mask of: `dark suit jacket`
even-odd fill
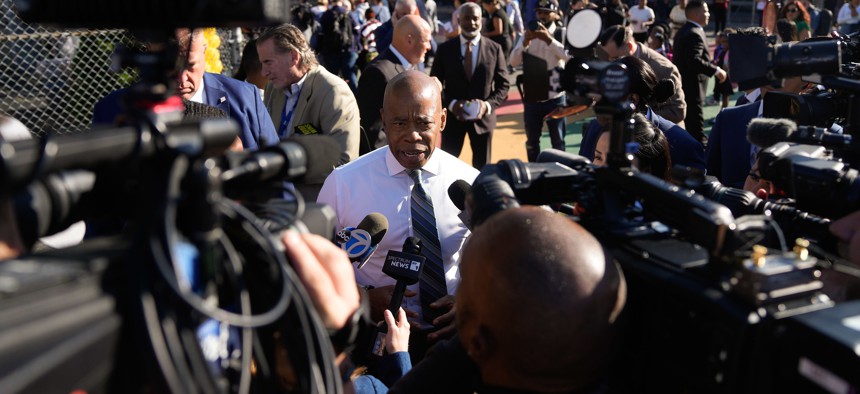
[[[687,100],[703,100],[707,87],[707,80],[716,73],[717,67],[711,63],[711,58],[708,48],[704,29],[688,21],[676,34],[673,50],[673,60],[681,75],[682,84]],[[691,97],[690,92],[697,93]]]
[[[218,74],[205,73],[203,78],[207,104],[223,110],[233,119],[237,121],[240,127],[239,136],[245,149],[257,149],[264,146],[277,144],[279,140],[269,115],[265,108],[258,88],[251,84]],[[121,98],[126,89],[120,89],[109,94],[97,102],[94,108],[93,119],[93,125],[112,125],[119,114],[123,113]]]
[[[397,57],[389,50],[385,50],[365,68],[360,78],[356,96],[360,113],[360,122],[364,132],[364,137],[369,145],[368,150],[360,149],[360,154],[366,153],[370,150],[383,146],[387,143],[382,128],[380,109],[382,108],[385,88],[392,78],[405,70]]]
[[[745,180],[751,169],[750,156],[751,146],[747,139],[747,127],[750,121],[757,117],[760,103],[756,102],[724,109],[717,116],[710,135],[706,153],[707,167],[707,174],[718,178],[723,185],[738,188],[742,188]]]
[[[669,144],[672,165],[681,165],[701,169],[705,169],[705,154],[704,147],[685,130],[679,126],[649,110],[650,121],[659,129],[663,132],[666,137]],[[602,128],[595,118],[589,124],[580,146],[579,155],[587,158],[593,160],[594,152],[598,138],[601,133]]]
[[[439,78],[443,85],[443,105],[447,109],[453,100],[461,100],[478,99],[486,101],[491,105],[493,112],[474,122],[461,122],[449,115],[447,127],[474,127],[479,134],[492,131],[495,127],[496,121],[496,110],[507,97],[509,85],[507,74],[506,58],[502,51],[501,46],[489,39],[482,37],[479,44],[477,62],[472,78],[467,80],[460,51],[460,37],[455,37],[440,45],[430,74]]]

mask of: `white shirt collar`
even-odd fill
[[[757,100],[761,93],[761,88],[757,88],[755,89],[749,93],[745,93],[746,97],[749,102],[754,102]]]
[[[307,76],[307,72],[299,81],[289,86],[284,92],[288,98],[290,98],[299,94],[300,94],[303,84],[305,81]]]
[[[474,38],[470,40],[465,37],[461,34],[459,37],[460,39],[460,43],[461,47],[466,45],[467,42],[471,42],[474,47],[477,47],[479,44],[481,36],[480,34],[478,35]]]
[[[386,150],[385,160],[389,176],[395,176],[406,171],[406,168],[401,165],[394,156],[389,145]],[[430,174],[436,175],[440,174],[441,160],[438,155],[434,153],[441,148],[435,148],[429,159],[421,169]]]
[[[195,93],[189,100],[190,101],[198,103],[205,104],[205,98],[206,100],[205,91],[205,87],[204,78],[201,78],[200,83],[200,85],[198,89]]]
[[[408,62],[408,60],[396,49],[394,45],[392,45],[389,47],[392,53],[397,57],[401,64],[405,69],[410,70],[418,69],[416,66]]]

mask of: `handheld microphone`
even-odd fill
[[[456,207],[461,211],[458,216],[468,229],[472,229],[470,218],[471,214],[470,210],[466,208],[466,198],[471,188],[471,184],[461,179],[451,183],[448,189],[448,195]]]
[[[343,250],[347,252],[351,262],[358,263],[357,269],[362,269],[372,255],[387,232],[389,225],[387,218],[380,213],[376,212],[367,215],[356,227],[347,227],[336,233],[336,242]]]
[[[757,118],[750,122],[747,129],[747,138],[749,142],[764,149],[781,142],[787,142],[811,145],[819,145],[829,149],[844,149],[852,147],[852,135],[833,133],[825,129],[812,126],[797,126],[795,122],[785,119],[777,119]]]
[[[383,273],[396,280],[395,288],[392,294],[389,309],[394,316],[398,316],[398,310],[401,306],[403,297],[407,286],[418,282],[426,258],[420,254],[422,247],[420,239],[414,237],[409,237],[405,240],[402,251],[389,251],[382,269]],[[372,353],[378,356],[383,356],[385,347],[385,335],[388,329],[387,325],[383,324],[379,329],[377,333],[377,337],[371,350]]]

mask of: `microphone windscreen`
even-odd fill
[[[373,213],[369,214],[358,224],[357,228],[367,231],[371,237],[371,245],[375,245],[379,244],[385,235],[389,227],[388,219],[383,214],[376,212]]]
[[[547,149],[540,152],[536,158],[537,162],[546,163],[559,163],[573,169],[578,169],[591,163],[587,158],[561,150],[555,149]]]
[[[323,135],[302,135],[288,138],[286,141],[294,142],[303,147],[307,155],[307,169],[303,178],[305,183],[310,184],[322,184],[327,176],[338,164],[342,150],[340,145],[334,138]]]
[[[797,131],[797,126],[793,121],[785,119],[778,119],[758,118],[752,120],[747,127],[747,140],[751,143],[765,149],[778,143],[787,140],[789,136]]]
[[[464,211],[465,207],[465,200],[468,193],[471,187],[469,183],[461,179],[454,182],[450,185],[448,189],[448,193],[449,197],[457,208],[461,211]]]

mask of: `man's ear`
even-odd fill
[[[446,108],[442,108],[441,112],[440,123],[439,132],[442,133],[445,128],[447,120],[447,110]]]
[[[469,355],[479,367],[486,364],[493,356],[496,350],[496,341],[490,329],[486,325],[480,324],[479,325],[470,338],[463,338],[463,340]]]
[[[628,56],[633,56],[635,53],[635,45],[636,45],[635,41],[629,41],[626,43],[627,47],[627,53],[630,55]]]

